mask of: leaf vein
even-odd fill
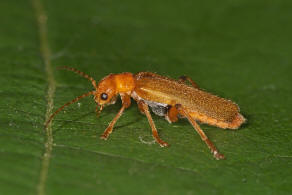
[[[32,0],[33,7],[36,15],[37,22],[39,34],[40,48],[40,52],[44,63],[45,69],[47,76],[48,85],[47,100],[47,106],[45,118],[47,121],[52,113],[54,101],[53,100],[54,95],[56,86],[56,83],[54,78],[50,58],[51,60],[51,53],[48,42],[47,33],[47,16],[40,0]],[[45,195],[45,188],[48,172],[53,145],[53,137],[52,133],[51,122],[45,130],[46,132],[45,150],[42,157],[40,174],[39,177],[39,181],[37,187],[37,195]]]

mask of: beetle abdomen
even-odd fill
[[[147,100],[144,99],[140,97],[138,98],[142,100],[151,108],[152,112],[159,116],[165,116],[167,114],[168,108],[169,108],[167,104],[164,104],[160,103]]]

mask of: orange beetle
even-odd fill
[[[149,111],[149,106],[154,113],[160,116],[164,116],[169,123],[176,122],[179,117],[185,117],[199,134],[202,140],[206,143],[214,157],[218,160],[224,158],[224,155],[219,153],[217,149],[205,134],[196,121],[226,129],[237,129],[245,122],[245,118],[239,113],[239,107],[234,103],[229,100],[224,99],[199,89],[198,85],[189,77],[183,76],[178,80],[171,79],[151,72],[140,72],[136,74],[129,73],[111,74],[105,77],[97,84],[93,78],[82,72],[76,69],[68,67],[61,67],[74,72],[90,80],[95,89],[76,98],[57,109],[45,123],[46,128],[56,114],[62,110],[67,106],[89,95],[93,95],[94,99],[97,104],[95,112],[100,113],[104,106],[115,103],[118,95],[120,95],[122,102],[122,107],[101,136],[105,141],[111,133],[115,124],[126,108],[130,106],[132,97],[137,102],[139,110],[146,116],[151,127],[153,136],[157,143],[162,147],[168,146],[168,143],[160,139],[156,128]],[[185,84],[185,81],[189,81],[192,86]]]

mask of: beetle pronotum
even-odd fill
[[[57,114],[67,106],[78,101],[86,96],[93,95],[96,103],[96,112],[100,113],[105,105],[114,104],[118,95],[120,95],[122,102],[122,106],[117,114],[103,133],[100,138],[106,140],[113,130],[114,125],[123,113],[125,109],[129,107],[131,103],[131,98],[137,101],[138,107],[141,113],[145,114],[152,130],[152,134],[157,143],[162,147],[168,146],[168,143],[162,140],[159,136],[156,128],[149,111],[149,106],[154,113],[160,116],[164,116],[169,123],[176,122],[179,117],[186,117],[191,124],[209,148],[214,157],[218,160],[224,158],[224,155],[219,153],[217,149],[214,145],[208,138],[198,124],[197,121],[225,129],[235,129],[239,128],[241,124],[245,122],[245,118],[239,113],[239,107],[234,103],[229,100],[224,99],[199,89],[198,85],[189,77],[183,76],[178,80],[171,79],[151,72],[140,72],[136,74],[129,73],[111,74],[105,77],[97,84],[93,78],[82,72],[76,69],[64,66],[62,68],[76,73],[88,79],[92,83],[94,90],[86,93],[65,104],[56,110],[45,123],[45,128]],[[188,80],[192,86],[184,84]]]

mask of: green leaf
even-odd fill
[[[1,3],[0,10],[1,23],[0,34],[0,84],[0,194],[249,194],[290,194],[292,190],[292,153],[291,149],[292,129],[291,109],[292,77],[291,33],[292,3],[288,1],[239,0],[233,1],[134,1],[78,1],[36,0],[34,1],[6,1]],[[45,120],[52,111],[48,101],[53,103],[53,111],[65,103],[82,94],[92,90],[91,83],[75,74],[65,71],[58,71],[57,66],[72,66],[92,76],[98,80],[111,73],[149,71],[174,78],[187,74],[196,81],[202,89],[235,101],[248,121],[238,130],[224,130],[204,124],[201,127],[222,153],[226,155],[226,160],[216,161],[189,123],[185,120],[170,124],[162,118],[152,115],[162,139],[171,144],[170,148],[162,148],[152,141],[151,131],[145,116],[140,114],[134,101],[119,120],[108,141],[99,140],[99,136],[121,107],[121,101],[104,109],[98,119],[95,115],[95,103],[91,97],[85,98],[68,107],[54,118],[51,128],[52,132],[43,130]]]

